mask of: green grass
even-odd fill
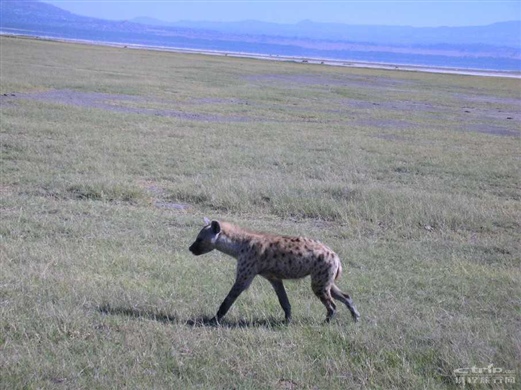
[[[1,37],[0,42],[1,199],[0,252],[0,389],[80,388],[353,389],[441,389],[458,387],[454,373],[456,368],[493,366],[515,371],[515,384],[496,388],[515,388],[521,380],[521,238],[520,80],[360,69],[100,47]],[[283,313],[269,284],[260,278],[236,302],[220,327],[205,326],[204,319],[213,316],[233,282],[235,261],[216,252],[196,259],[187,250],[202,224],[202,216],[227,220],[259,230],[314,237],[328,244],[341,256],[345,272],[338,285],[352,295],[363,318],[355,325],[344,307],[330,325],[324,325],[325,309],[312,293],[308,280],[286,283],[295,321],[289,326],[282,325]],[[69,98],[50,98],[52,92],[67,91]]]

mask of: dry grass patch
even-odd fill
[[[2,48],[0,98],[1,133],[0,234],[0,388],[133,388],[440,389],[456,387],[456,368],[490,365],[516,371],[514,388],[520,380],[521,226],[519,136],[519,80],[357,69],[120,49],[0,37]],[[233,261],[219,254],[197,259],[187,252],[205,214],[259,230],[316,237],[333,248],[343,258],[344,274],[338,285],[352,294],[363,318],[357,326],[351,322],[348,311],[340,309],[331,326],[323,326],[324,309],[310,291],[308,280],[287,284],[295,322],[287,327],[272,287],[260,278],[240,297],[220,328],[207,324],[230,287],[235,273]]]

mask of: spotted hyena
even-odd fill
[[[234,302],[243,291],[248,288],[256,275],[260,275],[269,281],[273,287],[285,314],[285,318],[288,323],[291,319],[291,307],[283,283],[283,279],[298,279],[311,275],[311,288],[327,309],[326,322],[329,322],[336,312],[336,305],[333,298],[345,304],[350,311],[355,322],[360,316],[351,298],[337,287],[334,282],[340,276],[342,269],[339,257],[330,249],[318,241],[302,237],[292,237],[253,232],[241,228],[225,222],[211,221],[205,218],[205,225],[199,233],[195,241],[188,249],[195,255],[201,255],[216,249],[237,259],[236,280],[213,320],[217,322],[226,314]]]

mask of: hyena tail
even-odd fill
[[[342,267],[340,261],[338,263],[338,268],[334,279],[335,281],[339,279],[342,273]]]

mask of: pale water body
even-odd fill
[[[378,51],[371,52],[367,51],[327,50],[309,49],[291,45],[283,45],[241,42],[206,39],[156,35],[149,33],[98,31],[75,29],[61,29],[57,27],[43,31],[3,28],[0,32],[24,35],[91,41],[97,43],[103,43],[137,45],[144,47],[161,47],[167,49],[191,49],[195,50],[234,53],[246,53],[271,56],[332,59],[338,61],[418,66],[423,67],[446,68],[469,70],[483,70],[507,72],[521,72],[521,59],[464,56],[458,57],[438,55],[426,55],[384,52]]]

